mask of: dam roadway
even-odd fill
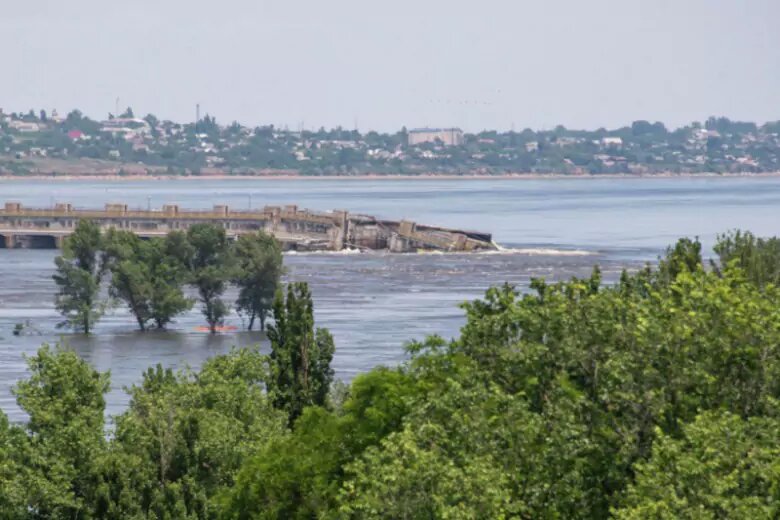
[[[126,204],[106,204],[104,209],[78,209],[69,204],[57,204],[49,208],[27,208],[16,202],[7,202],[0,210],[0,248],[57,248],[62,246],[63,239],[71,234],[80,220],[91,220],[105,230],[110,228],[127,230],[145,238],[163,236],[172,231],[185,231],[194,224],[209,223],[222,225],[230,238],[262,230],[277,238],[285,250],[308,251],[336,251],[345,249],[382,250],[401,253],[421,251],[465,252],[496,249],[490,234],[418,224],[409,220],[395,221],[338,210],[330,212],[314,212],[300,209],[296,206],[269,206],[256,210],[232,210],[226,205],[216,205],[210,210],[184,210],[172,204],[149,210],[129,209]]]

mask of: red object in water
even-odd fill
[[[237,326],[228,325],[223,326],[219,326],[215,327],[215,332],[233,332],[238,330]],[[206,326],[199,326],[194,329],[199,332],[211,332],[210,328]]]
[[[68,137],[73,140],[81,139],[84,135],[80,130],[72,130],[67,133]]]

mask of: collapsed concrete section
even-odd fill
[[[60,247],[63,238],[72,233],[79,220],[90,219],[105,229],[112,228],[129,230],[143,237],[163,236],[171,231],[184,230],[197,223],[215,223],[223,226],[230,237],[262,230],[275,236],[287,250],[310,251],[335,251],[347,249],[384,250],[398,253],[424,251],[465,252],[496,249],[490,234],[417,224],[408,220],[399,221],[383,220],[372,216],[352,214],[344,210],[329,212],[314,212],[300,209],[296,206],[268,206],[259,210],[234,210],[224,205],[218,205],[209,210],[184,210],[175,205],[166,205],[159,209],[138,210],[128,208],[127,204],[106,204],[104,209],[77,209],[69,204],[58,204],[50,208],[27,208],[16,202],[8,202],[0,211],[0,247],[10,248],[19,247],[37,248]]]

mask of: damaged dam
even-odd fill
[[[296,205],[270,206],[255,210],[235,210],[225,205],[216,205],[210,210],[188,210],[172,204],[166,205],[159,209],[131,209],[125,204],[106,204],[103,209],[83,209],[60,203],[48,208],[27,208],[16,202],[7,202],[0,210],[0,248],[52,248],[61,247],[63,239],[73,231],[79,220],[91,220],[105,229],[113,228],[131,231],[142,237],[162,236],[172,231],[184,231],[196,223],[211,223],[223,226],[230,237],[262,230],[277,238],[285,250],[306,251],[337,251],[346,249],[379,250],[401,253],[424,251],[463,252],[491,250],[496,249],[490,234],[421,224],[409,220],[393,221],[366,215],[354,214],[341,210],[318,212],[300,209]]]

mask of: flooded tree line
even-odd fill
[[[196,301],[186,296],[184,290],[188,286],[194,289],[210,332],[217,332],[222,326],[230,308],[222,296],[232,283],[238,290],[238,297],[234,304],[238,313],[248,319],[248,327],[251,331],[257,321],[264,330],[266,319],[271,311],[283,271],[282,249],[272,236],[262,232],[241,236],[235,241],[229,240],[223,227],[212,224],[197,224],[185,231],[174,231],[161,238],[142,239],[130,231],[113,229],[103,232],[96,223],[83,219],[64,243],[63,254],[55,259],[56,271],[53,277],[58,289],[55,306],[65,319],[59,325],[89,334],[106,310],[117,304],[125,305],[137,322],[139,329],[144,331],[151,327],[163,329],[178,315],[191,309]]]

